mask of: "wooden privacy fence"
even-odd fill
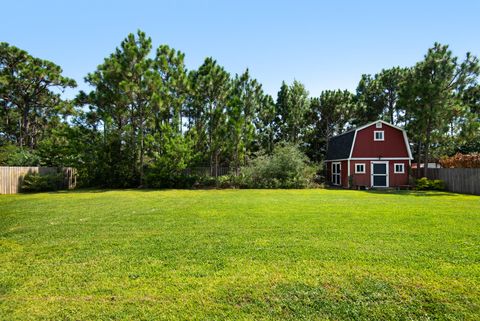
[[[63,173],[63,188],[71,189],[76,187],[76,169],[69,167],[60,168],[54,167],[6,167],[0,166],[0,194],[14,194],[20,192],[20,191],[25,175],[30,174],[37,173],[41,175],[56,174]]]
[[[448,191],[460,193],[480,195],[480,168],[437,168],[435,169],[428,169],[427,174],[427,178],[432,179],[440,179],[444,181],[446,185],[446,188]],[[423,174],[423,168],[422,171]]]

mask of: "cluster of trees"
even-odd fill
[[[30,56],[27,52],[5,43],[0,43],[0,163],[8,165],[31,165],[72,166],[78,168],[83,184],[117,187],[140,186],[145,183],[145,177],[153,173],[160,179],[182,174],[187,167],[208,166],[212,175],[216,177],[219,167],[229,166],[235,174],[260,153],[271,154],[277,145],[285,142],[298,146],[312,162],[319,163],[324,159],[327,139],[354,126],[378,119],[382,119],[407,129],[417,161],[423,162],[460,151],[466,153],[480,150],[480,87],[477,80],[480,70],[478,59],[469,54],[461,61],[446,46],[436,43],[414,67],[385,69],[374,75],[362,75],[355,93],[344,90],[325,90],[317,97],[310,97],[303,84],[297,81],[290,84],[283,82],[275,100],[263,91],[261,84],[251,76],[248,69],[241,74],[231,75],[212,58],[207,58],[197,70],[186,70],[183,53],[163,44],[153,52],[151,39],[141,31],[129,35],[104,62],[84,78],[92,90],[88,92],[80,91],[74,100],[62,99],[61,91],[77,85],[74,80],[64,76],[60,67],[51,62]]]

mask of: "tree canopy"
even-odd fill
[[[84,78],[92,90],[80,91],[73,101],[61,98],[63,90],[77,86],[75,81],[63,75],[62,68],[52,62],[31,56],[25,51],[5,43],[0,44],[0,163],[6,165],[45,165],[78,167],[83,185],[125,187],[150,185],[171,187],[192,168],[207,167],[210,175],[217,176],[220,168],[228,167],[236,176],[241,173],[240,168],[250,166],[258,156],[265,160],[282,146],[292,146],[307,155],[310,161],[320,164],[324,158],[328,139],[353,127],[381,118],[407,130],[417,162],[426,162],[460,152],[480,152],[480,87],[478,80],[480,70],[478,59],[468,52],[462,60],[452,54],[447,45],[435,43],[415,66],[386,68],[373,75],[362,74],[355,93],[340,89],[325,90],[317,97],[311,97],[303,84],[298,79],[289,84],[282,82],[276,97],[267,95],[249,68],[239,74],[232,74],[210,56],[197,69],[186,70],[184,53],[165,45],[153,48],[151,39],[142,31],[128,35],[99,66]],[[157,185],[158,181],[170,183]]]

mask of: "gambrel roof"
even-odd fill
[[[357,133],[361,130],[371,126],[377,123],[381,123],[401,131],[403,135],[403,139],[406,147],[409,159],[413,159],[410,147],[406,133],[404,129],[394,125],[382,120],[378,120],[369,123],[360,127],[351,129],[344,133],[333,137],[328,140],[327,148],[326,161],[337,160],[343,160],[352,159],[352,153],[353,149],[356,139]]]
[[[346,159],[350,157],[350,154],[355,135],[356,129],[352,129],[344,133],[333,137],[328,140],[327,149],[326,160]]]

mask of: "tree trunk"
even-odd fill
[[[213,176],[214,176],[214,151],[212,150],[210,150],[210,175]],[[211,144],[211,139],[209,139],[210,143],[208,144],[210,145],[209,148],[212,149]]]
[[[235,176],[238,176],[239,158],[239,152],[238,143],[235,144],[234,159],[234,170]]]
[[[143,121],[141,122],[140,131],[140,145],[141,143],[140,150],[140,185],[143,186],[144,178],[144,128]]]
[[[131,146],[130,147],[133,151],[132,159],[130,160],[131,162],[132,178],[135,182],[135,184],[137,183],[136,178],[138,172],[137,165],[137,157],[138,153],[136,141],[136,135],[135,130],[137,129],[137,125],[135,120],[133,106],[130,106],[130,115],[131,133],[130,142]]]
[[[391,98],[389,101],[389,109],[390,123],[395,125],[394,120],[394,104]]]
[[[425,150],[424,169],[424,177],[428,177],[428,171],[429,153],[429,149],[431,134],[431,122],[429,121],[428,120],[426,133]]]
[[[218,151],[216,151],[215,154],[215,177],[218,177]]]
[[[23,111],[22,118],[22,123],[20,137],[20,147],[24,147],[23,146],[28,144],[28,137],[29,133],[28,129],[30,125],[29,122],[28,116],[29,112],[29,108],[25,106]]]
[[[416,161],[417,165],[416,178],[420,178],[421,168],[420,164],[421,164],[422,145],[422,144],[420,139],[418,140],[417,157],[416,156],[417,163]]]

